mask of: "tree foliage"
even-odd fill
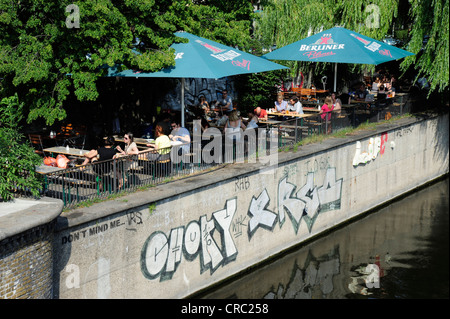
[[[409,42],[408,50],[417,55],[406,58],[401,67],[405,70],[412,65],[418,72],[418,77],[423,76],[427,78],[430,84],[430,91],[437,91],[441,92],[448,88],[449,80],[449,0],[431,0],[425,1],[415,0],[411,0],[411,8],[410,12],[413,22],[411,32],[411,38]],[[430,37],[424,46],[424,42],[425,36]]]
[[[250,2],[242,0],[230,2],[220,1],[208,1],[208,6],[199,1],[179,0],[94,0],[73,2],[76,7],[60,1],[24,0],[18,1],[0,0],[0,98],[12,96],[17,93],[20,101],[24,102],[28,123],[42,116],[49,125],[66,117],[64,103],[71,92],[81,101],[95,101],[98,97],[96,80],[107,73],[107,67],[120,62],[124,68],[134,68],[146,71],[156,71],[175,63],[173,52],[169,47],[174,41],[183,41],[173,35],[175,31],[182,30],[213,39],[228,45],[232,44],[244,48],[249,47],[251,42],[250,33],[252,9]],[[135,55],[134,50],[141,52]]]
[[[410,27],[405,49],[417,55],[405,59],[402,65],[405,72],[411,65],[417,69],[419,76],[424,76],[428,78],[432,90],[438,89],[443,90],[448,87],[449,73],[448,54],[449,24],[448,13],[449,7],[448,0],[412,0],[408,3],[404,0],[377,0],[373,1],[357,0],[348,1],[328,0],[317,1],[297,0],[265,0],[263,13],[260,18],[257,31],[265,47],[269,48],[273,46],[282,47],[318,32],[337,26],[341,26],[379,40],[390,34],[398,21],[405,28]],[[304,70],[313,70],[318,73],[322,71],[325,63],[313,64],[305,62],[287,62],[282,62],[290,66],[295,73],[300,68]],[[424,35],[430,35],[430,40],[422,51],[422,42]],[[369,66],[355,66],[355,68],[366,68]],[[404,10],[405,6],[411,10]]]
[[[35,166],[39,164],[42,160],[38,155],[34,153],[34,149],[23,142],[24,136],[19,132],[20,128],[17,123],[19,123],[22,117],[22,111],[23,103],[19,103],[17,95],[0,100],[0,196],[0,200],[9,200],[14,196],[16,191],[24,192],[32,194],[37,197],[41,188],[41,181],[38,175],[35,171]]]

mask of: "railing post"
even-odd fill
[[[112,181],[113,185],[112,189],[114,193],[117,191],[116,178],[118,178],[117,169],[117,167],[118,159],[114,159],[113,162],[113,176]]]

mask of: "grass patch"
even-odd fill
[[[413,115],[409,113],[405,113],[405,114],[393,117],[388,120],[377,122],[370,123],[370,122],[361,123],[357,128],[350,127],[346,127],[338,131],[328,135],[322,134],[315,134],[302,139],[302,141],[292,145],[293,152],[297,152],[299,146],[302,146],[310,144],[320,143],[327,139],[332,138],[344,138],[357,132],[365,130],[375,130],[377,126],[382,124],[391,123],[400,119],[413,117]]]

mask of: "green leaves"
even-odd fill
[[[449,0],[431,0],[425,1],[411,0],[411,16],[413,20],[413,26],[411,32],[411,39],[408,45],[408,50],[417,55],[409,57],[402,62],[401,66],[404,71],[412,66],[417,70],[417,78],[425,76],[430,84],[430,92],[436,91],[441,92],[448,90],[449,78]],[[425,36],[429,37],[428,42],[424,45],[423,41]]]
[[[431,91],[437,90],[441,92],[448,90],[449,74],[449,0],[412,0],[408,2],[396,0],[380,0],[369,2],[362,0],[343,1],[331,0],[316,1],[312,2],[307,0],[267,0],[257,26],[257,32],[260,36],[263,46],[268,49],[274,45],[281,47],[307,37],[321,29],[327,29],[339,25],[379,40],[392,33],[395,28],[407,29],[410,25],[409,38],[404,39],[408,42],[406,49],[417,55],[406,58],[401,65],[404,72],[411,67],[415,68],[418,77],[425,76],[430,83]],[[304,73],[320,71],[321,67],[305,63],[293,64],[295,75],[298,64]],[[423,41],[425,34],[430,37],[427,45],[423,48]],[[368,66],[354,66],[361,71]],[[410,8],[410,13],[406,8]]]
[[[24,143],[24,136],[20,134],[18,124],[22,118],[22,113],[23,103],[19,103],[17,95],[0,100],[0,116],[1,120],[0,129],[0,200],[8,200],[12,198],[16,191],[28,191],[34,196],[38,196],[42,185],[39,177],[35,171],[35,166],[40,164],[42,160],[27,143]]]
[[[108,65],[122,64],[124,68],[135,68],[150,72],[174,65],[174,54],[169,48],[174,41],[180,41],[172,34],[178,30],[183,30],[227,44],[237,45],[242,49],[250,48],[251,38],[249,34],[252,12],[251,3],[246,0],[226,1],[208,1],[210,5],[204,5],[204,2],[194,3],[190,0],[127,0],[115,1],[109,0],[79,1],[68,7],[66,3],[55,1],[31,0],[12,1],[0,0],[0,79],[3,79],[0,88],[0,98],[18,94],[19,99],[25,104],[24,111],[29,122],[43,116],[48,126],[65,117],[64,102],[72,91],[80,101],[92,101],[98,97],[96,82],[98,78],[106,74]],[[78,27],[73,21],[79,18]],[[141,54],[135,54],[132,50],[138,50]]]

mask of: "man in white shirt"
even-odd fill
[[[174,118],[171,123],[172,130],[169,136],[169,139],[173,142],[181,142],[183,145],[180,146],[181,151],[184,153],[189,153],[190,147],[190,142],[191,140],[189,131],[185,128],[181,126],[180,121]]]
[[[295,114],[304,114],[301,102],[300,102],[296,96],[294,96],[290,98],[287,110]]]

